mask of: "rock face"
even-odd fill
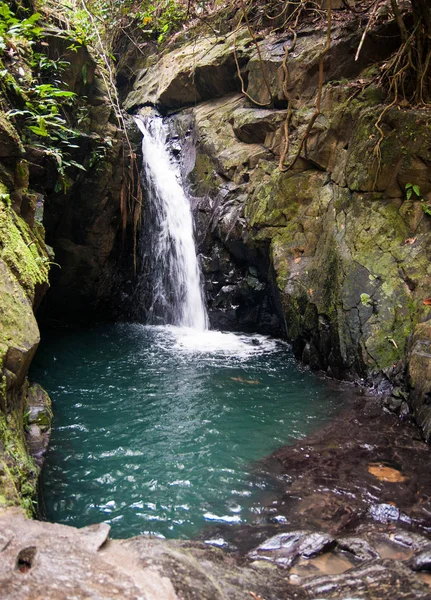
[[[44,231],[42,225],[35,221],[36,196],[29,191],[29,170],[24,158],[24,149],[17,132],[2,112],[0,116],[0,133],[2,152],[0,159],[0,374],[0,505],[21,504],[30,515],[33,511],[33,503],[39,470],[29,453],[24,434],[24,415],[28,408],[31,391],[27,379],[27,373],[40,339],[34,311],[48,285],[48,264],[50,259],[44,243]]]
[[[324,44],[323,34],[304,27],[299,33],[296,48],[288,57],[284,69],[285,46],[291,44],[290,37],[270,36],[260,43],[262,63],[244,31],[240,36],[241,73],[248,93],[261,107],[222,84],[215,93],[210,81],[223,79],[234,48],[213,38],[176,49],[142,70],[125,104],[132,110],[146,104],[155,104],[162,112],[177,109],[170,119],[178,140],[183,141],[183,168],[191,193],[195,196],[197,227],[212,323],[229,327],[246,327],[284,333],[292,341],[297,356],[312,367],[337,378],[360,379],[385,387],[389,383],[399,389],[412,388],[411,405],[427,439],[430,435],[430,412],[427,401],[429,391],[423,374],[429,367],[425,328],[430,315],[428,298],[431,281],[429,248],[431,224],[429,204],[431,200],[429,110],[384,108],[380,90],[373,85],[376,58],[383,60],[394,48],[379,43],[380,35],[397,33],[393,22],[382,25],[367,39],[357,62],[353,58],[359,43],[357,24],[351,22],[344,26],[334,26],[331,49],[325,61],[325,80],[320,113],[296,163],[290,168],[313,112],[317,87],[319,55]],[[292,108],[289,130],[289,148],[280,169],[278,162],[285,146],[286,93]],[[203,69],[205,61],[211,62],[211,71]],[[199,92],[205,79],[207,93]],[[202,67],[198,79],[192,77]],[[160,68],[163,74],[155,84]]]
[[[173,600],[197,598],[209,600],[223,598],[242,599],[246,590],[253,591],[256,595],[265,594],[265,598],[272,599],[289,597],[301,599],[307,597],[287,582],[274,576],[270,582],[265,580],[259,570],[240,566],[220,550],[198,543],[176,541],[170,542],[153,538],[143,537],[119,542],[113,541],[106,542],[109,531],[109,525],[95,525],[80,530],[66,526],[28,521],[18,514],[7,512],[0,519],[0,538],[2,545],[7,547],[0,568],[0,580],[2,591],[10,600],[33,598],[39,596],[58,600],[72,597],[158,600]]]
[[[124,104],[126,110],[131,110],[141,106],[155,106],[164,110],[192,105],[206,99],[221,96],[238,89],[239,82],[237,78],[232,37],[216,39],[210,37],[207,39],[203,38],[197,43],[186,44],[163,57],[156,64],[141,70],[136,79],[133,90],[128,96]],[[241,57],[244,53],[245,49],[251,42],[251,38],[244,29],[238,37],[237,50],[237,56]]]
[[[132,119],[126,119],[128,140],[120,129],[104,83],[95,73],[97,64],[83,46],[77,54],[70,50],[66,41],[56,38],[48,38],[50,55],[62,57],[71,64],[62,75],[70,90],[87,99],[80,113],[72,110],[69,118],[77,133],[74,142],[75,148],[70,149],[71,159],[86,169],[70,168],[63,186],[59,186],[55,174],[41,157],[36,156],[33,149],[28,149],[33,166],[31,172],[33,186],[45,196],[43,221],[46,231],[46,241],[54,249],[55,260],[50,277],[51,287],[39,314],[40,320],[65,323],[80,322],[88,323],[92,320],[118,316],[128,280],[133,277],[133,224],[138,221],[131,195],[139,183],[137,164],[129,159],[132,153],[139,155],[140,140]]]

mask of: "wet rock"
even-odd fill
[[[325,531],[338,539],[346,537],[359,537],[375,547],[374,543],[361,533],[361,528],[369,525],[386,530],[392,527],[396,535],[403,526],[411,537],[411,544],[417,544],[413,536],[420,534],[426,537],[430,532],[429,520],[431,484],[431,474],[429,470],[429,449],[426,443],[418,439],[418,432],[409,421],[401,423],[394,414],[381,412],[381,406],[378,400],[360,394],[356,401],[352,398],[353,405],[330,424],[307,438],[277,452],[264,461],[264,468],[271,473],[279,473],[280,498],[277,503],[277,513],[287,517],[291,526]],[[269,506],[268,515],[274,507]]]
[[[260,570],[241,564],[222,550],[197,542],[168,541],[144,536],[121,541],[106,540],[110,526],[103,524],[78,529],[61,525],[25,520],[21,514],[8,511],[0,515],[0,544],[3,549],[0,567],[0,583],[3,594],[10,600],[28,600],[38,596],[55,600],[65,600],[72,597],[106,600],[119,599],[166,600],[193,599],[212,600],[226,598],[242,600],[251,590],[255,596],[275,600],[288,597],[303,600],[308,596],[274,573],[272,577],[262,577]]]
[[[248,554],[249,558],[253,560],[267,560],[273,562],[278,566],[285,567],[290,567],[297,557],[301,556],[305,558],[310,558],[317,555],[326,550],[334,543],[334,538],[328,534],[303,531],[295,531],[293,532],[280,534],[269,539]]]
[[[399,530],[391,534],[391,538],[395,543],[407,548],[411,548],[415,551],[420,551],[427,547],[430,543],[429,538],[414,532],[408,531]]]
[[[337,538],[336,542],[339,549],[349,552],[355,556],[360,562],[366,562],[379,557],[378,552],[364,539],[356,537],[346,537],[342,538]]]
[[[417,555],[411,560],[409,564],[411,568],[415,571],[422,571],[431,572],[431,547],[424,550]]]
[[[302,585],[303,589],[309,593],[312,598],[321,598],[326,600],[348,598],[375,598],[381,600],[390,600],[401,598],[408,600],[419,598],[429,598],[429,589],[414,576],[411,570],[399,562],[388,560],[367,564],[339,575],[333,575],[311,578]]]
[[[27,411],[25,419],[26,423],[26,438],[30,453],[38,467],[41,468],[44,460],[50,437],[52,417],[51,401],[46,391],[39,384],[33,384],[28,388],[27,395]]]
[[[372,518],[382,523],[388,523],[392,521],[398,521],[401,519],[402,515],[399,509],[391,504],[382,503],[374,505],[369,508],[369,513]]]

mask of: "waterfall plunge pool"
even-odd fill
[[[31,375],[47,389],[53,400],[54,420],[51,440],[42,474],[43,505],[48,520],[80,527],[102,521],[110,523],[112,537],[128,537],[144,533],[168,537],[190,538],[200,534],[207,524],[254,522],[272,482],[258,467],[257,462],[279,447],[301,438],[335,415],[343,403],[342,395],[305,369],[299,368],[287,344],[262,336],[236,334],[134,324],[120,324],[81,330],[62,329],[44,333]]]

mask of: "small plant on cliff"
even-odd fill
[[[5,2],[0,2],[0,52],[2,52],[9,48],[13,50],[14,42],[13,43],[14,38],[24,37],[32,43],[36,39],[40,36],[42,29],[37,25],[40,15],[39,13],[35,13],[28,18],[23,20],[18,19],[9,7]]]
[[[422,200],[419,186],[411,183],[407,183],[405,187],[406,193],[406,200],[410,200],[413,194],[414,193],[420,200],[421,198]]]
[[[42,30],[38,23],[41,13],[35,13],[26,19],[20,21],[4,2],[0,2],[0,55],[4,54],[3,63],[0,58],[0,89],[14,108],[6,113],[19,131],[24,141],[43,150],[45,154],[53,159],[58,175],[56,186],[57,191],[66,190],[69,180],[66,175],[66,168],[73,167],[85,170],[84,166],[71,159],[71,150],[77,147],[74,142],[78,134],[69,126],[65,109],[72,107],[75,102],[76,94],[69,90],[61,78],[62,71],[68,64],[63,59],[52,60],[42,52],[31,54],[27,48],[39,39]]]
[[[431,216],[431,207],[425,201],[421,194],[419,186],[411,183],[407,183],[405,187],[406,193],[406,199],[409,200],[411,199],[413,194],[422,202],[422,208],[425,214]]]
[[[136,18],[142,29],[149,33],[157,35],[157,40],[160,44],[171,31],[177,28],[187,17],[187,8],[175,0],[163,0],[151,4],[143,10],[141,10],[136,14]]]

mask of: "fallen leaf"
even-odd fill
[[[405,245],[408,244],[412,245],[413,244],[416,242],[417,238],[416,237],[414,238],[409,238],[405,239],[403,244]]]
[[[424,300],[423,303],[423,304],[428,306],[431,305],[431,298],[428,298]]]
[[[297,264],[301,261],[301,257],[298,257],[294,259],[294,263]]]
[[[262,597],[258,595],[253,592],[249,591],[249,593],[254,599],[255,600],[263,600],[263,598]]]
[[[245,379],[241,377],[231,377],[231,380],[249,384],[255,385],[259,384],[259,380],[251,380]]]
[[[406,478],[401,472],[393,468],[384,465],[380,463],[376,463],[368,465],[368,472],[374,476],[381,481],[385,481],[393,483],[403,482]]]
[[[309,290],[308,288],[308,294],[311,296],[313,296],[314,291],[311,287]]]

